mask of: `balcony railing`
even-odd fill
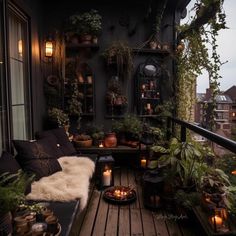
[[[181,129],[180,133],[181,131],[180,137],[182,142],[185,142],[186,140],[187,133],[187,129],[191,130],[198,134],[219,145],[229,150],[234,153],[236,153],[236,142],[227,138],[221,136],[217,134],[198,126],[172,117],[168,117],[167,120],[167,125],[168,129],[166,130],[169,130],[174,127],[173,126],[175,123],[180,125]],[[167,135],[170,136],[170,133]]]

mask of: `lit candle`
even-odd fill
[[[149,103],[147,103],[147,110],[150,110],[151,108],[151,104]]]
[[[217,216],[212,217],[211,220],[214,225],[214,221],[216,224],[216,226],[221,226],[223,222],[222,218],[221,217],[216,215]]]
[[[236,175],[236,170],[233,170],[231,173],[232,175]]]
[[[102,141],[99,145],[99,147],[102,147],[100,148],[104,147],[103,143]]]
[[[145,84],[143,84],[142,87],[143,90],[145,90]]]
[[[110,186],[111,184],[111,170],[107,170],[103,172],[103,186]]]
[[[141,166],[142,168],[146,168],[146,159],[141,159]]]

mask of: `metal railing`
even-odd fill
[[[167,126],[169,131],[170,129],[174,123],[179,124],[181,128],[180,138],[182,142],[185,142],[186,140],[187,133],[187,129],[191,130],[200,135],[217,144],[229,150],[234,153],[236,153],[236,142],[232,140],[221,136],[196,125],[171,117],[168,117],[167,120]]]

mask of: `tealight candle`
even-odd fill
[[[104,147],[103,142],[100,142],[99,145],[100,148]]]
[[[141,167],[144,168],[146,167],[146,164],[147,160],[145,159],[141,159]]]
[[[150,110],[151,108],[151,104],[149,103],[147,103],[147,110]]]
[[[107,170],[103,172],[103,186],[110,186],[111,184],[111,170]]]

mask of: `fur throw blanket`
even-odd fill
[[[84,157],[69,156],[65,156],[58,159],[59,162],[62,168],[62,171],[57,172],[49,176],[41,178],[40,180],[32,183],[32,188],[31,193],[26,196],[26,199],[31,200],[59,201],[64,202],[80,199],[80,207],[81,211],[87,204],[88,195],[90,180],[94,172],[95,166],[94,162],[88,158]]]

